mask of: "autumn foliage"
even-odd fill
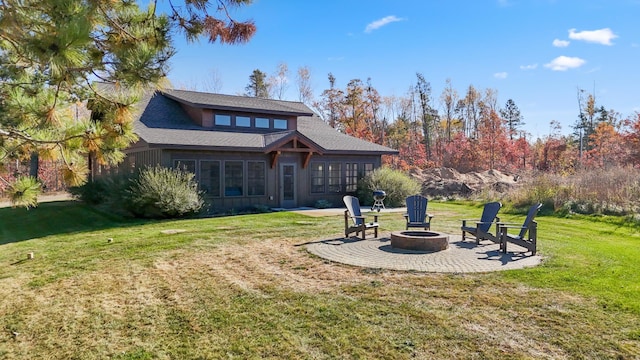
[[[329,73],[330,87],[314,105],[328,124],[345,133],[399,150],[398,156],[383,157],[384,164],[402,170],[450,167],[462,172],[496,169],[507,172],[518,172],[534,170],[564,174],[573,173],[579,169],[597,169],[615,166],[640,166],[640,112],[624,120],[615,111],[597,107],[591,95],[585,113],[577,114],[576,134],[561,135],[558,121],[550,120],[550,134],[535,140],[520,127],[525,123],[514,101],[510,98],[502,109],[498,104],[496,91],[491,89],[480,90],[470,85],[463,96],[459,95],[449,80],[437,103],[431,92],[431,85],[418,73],[417,82],[404,97],[380,97],[369,79],[364,83],[358,79],[350,81],[344,90],[336,87],[336,79]]]

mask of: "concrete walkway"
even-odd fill
[[[499,251],[499,245],[491,242],[484,242],[479,245],[475,245],[475,240],[462,241],[460,235],[449,235],[449,248],[445,250],[436,252],[423,252],[391,248],[389,233],[376,239],[359,240],[355,238],[322,240],[306,244],[306,249],[311,253],[325,259],[339,263],[369,268],[442,273],[468,273],[520,269],[539,265],[542,259],[539,255],[533,256],[529,253],[524,253],[525,249],[513,244],[508,244],[508,253],[504,254]]]

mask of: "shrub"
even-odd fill
[[[332,203],[329,202],[329,201],[322,199],[315,202],[314,207],[318,209],[324,209],[332,207]]]
[[[142,169],[136,178],[132,180],[128,189],[128,209],[136,216],[148,218],[169,218],[182,217],[197,214],[204,206],[202,194],[197,187],[197,183],[194,179],[195,174],[177,169],[171,169],[157,166]]]
[[[400,207],[405,206],[405,201],[406,197],[415,194],[421,193],[421,184],[404,172],[386,167],[382,167],[375,170],[364,178],[358,183],[357,196],[362,203],[369,205],[373,204],[373,196],[372,192],[375,190],[381,190],[385,191],[387,195],[384,201],[385,205],[391,207]]]
[[[594,214],[625,215],[637,212],[640,208],[637,204],[640,202],[640,170],[632,168],[614,168],[605,169],[583,170],[567,176],[547,173],[535,173],[524,181],[523,185],[511,192],[508,197],[515,207],[525,207],[535,202],[541,202],[545,204],[544,208],[557,210],[563,212],[572,212],[584,214]]]
[[[93,181],[89,181],[81,186],[75,186],[68,189],[69,193],[75,198],[89,205],[98,205],[102,204],[106,202],[109,196],[106,187],[105,180],[101,178]]]

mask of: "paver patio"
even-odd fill
[[[509,252],[505,254],[499,251],[499,245],[491,242],[484,242],[478,245],[472,239],[463,242],[460,235],[449,235],[449,249],[435,252],[423,252],[393,248],[390,244],[390,234],[382,234],[380,238],[361,240],[354,238],[341,238],[316,241],[306,244],[306,249],[311,253],[325,259],[339,263],[369,268],[442,273],[463,273],[486,272],[517,269],[536,266],[541,263],[542,257],[538,255],[533,256],[523,248],[516,245],[509,244]]]

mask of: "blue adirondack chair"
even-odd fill
[[[407,213],[404,216],[406,220],[406,229],[413,228],[423,228],[426,230],[430,230],[430,225],[433,215],[427,213],[428,199],[421,195],[413,195],[406,198]]]
[[[532,252],[532,255],[535,255],[537,250],[537,223],[534,219],[543,204],[539,203],[535,203],[529,210],[526,218],[522,226],[512,226],[508,224],[499,224],[500,240],[500,248],[505,254],[507,251],[507,243],[510,242],[521,246]],[[520,229],[519,235],[511,235],[507,233],[509,228]]]
[[[361,233],[361,239],[366,239],[366,230],[373,229],[375,238],[378,238],[378,215],[374,215],[374,222],[366,222],[364,217],[361,212],[359,200],[357,197],[347,195],[342,198],[347,208],[344,213],[345,225],[345,237],[349,237],[351,233]]]
[[[462,232],[462,240],[465,241],[466,232],[474,236],[476,240],[476,244],[479,244],[481,240],[490,240],[495,243],[499,243],[499,231],[498,224],[500,220],[497,215],[502,205],[500,202],[491,202],[484,205],[483,211],[480,220],[475,222],[475,226],[468,226],[466,221],[474,221],[469,219],[463,219],[461,228]],[[494,235],[490,231],[493,224],[496,224],[496,230]]]

